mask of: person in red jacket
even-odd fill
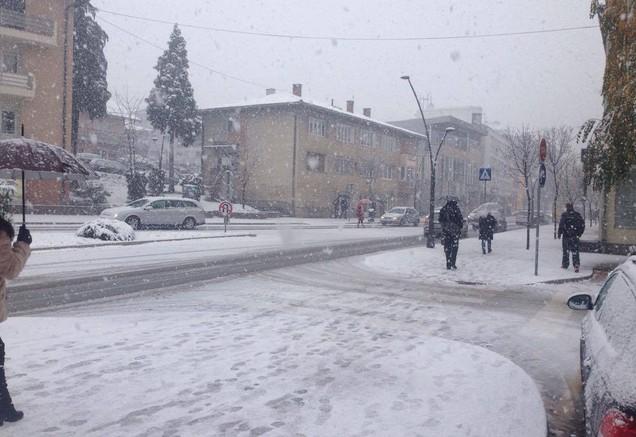
[[[356,209],[356,215],[358,219],[357,224],[358,229],[360,226],[364,227],[364,207],[362,203],[363,202],[358,202]]]
[[[0,322],[6,321],[8,314],[6,296],[6,280],[10,280],[16,278],[22,270],[30,254],[30,246],[32,239],[29,231],[23,224],[20,228],[16,243],[12,244],[15,232],[11,223],[0,216]],[[15,409],[10,395],[8,390],[4,366],[5,360],[5,346],[0,337],[0,426],[5,422],[15,422],[23,419],[23,412]]]

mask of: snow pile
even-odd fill
[[[76,235],[80,237],[98,239],[106,241],[131,241],[135,240],[135,233],[131,226],[125,223],[120,221],[100,218],[86,223],[80,227],[76,234]]]

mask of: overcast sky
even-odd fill
[[[354,99],[356,112],[371,106],[375,117],[384,120],[411,118],[418,111],[408,85],[398,77],[408,73],[420,95],[431,94],[435,107],[477,105],[483,107],[487,122],[497,127],[518,126],[524,123],[537,127],[565,124],[577,126],[587,118],[599,116],[602,112],[600,92],[604,65],[603,48],[598,28],[555,33],[489,38],[413,41],[341,41],[338,37],[416,37],[488,34],[595,25],[597,21],[589,19],[589,0],[344,0],[93,0],[94,6],[107,10],[172,22],[261,32],[335,37],[327,40],[256,37],[182,27],[191,61],[256,84],[240,82],[191,64],[190,74],[198,106],[204,108],[264,96],[266,86],[290,93],[292,83],[303,83],[303,96],[320,101],[334,100],[341,107],[347,99]],[[166,47],[172,25],[137,20],[100,12],[97,17],[110,38],[105,50],[109,65],[108,77],[110,90],[142,97],[148,94],[157,72],[153,69],[160,50],[114,27],[105,20],[161,47]]]

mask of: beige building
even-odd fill
[[[10,138],[22,135],[61,146],[68,149],[71,135],[73,17],[71,0],[0,0],[0,138]],[[28,198],[34,204],[61,204],[66,196],[65,189],[60,184],[49,181],[30,181],[27,186]]]
[[[417,146],[424,139],[420,134],[372,119],[370,108],[365,108],[362,114],[355,114],[353,101],[348,101],[346,110],[302,99],[301,85],[294,85],[294,94],[276,94],[270,89],[265,97],[254,101],[202,110],[203,125],[202,150],[202,173],[207,195],[239,201],[244,197],[249,205],[303,217],[324,217],[333,216],[342,199],[347,199],[350,207],[354,207],[360,198],[368,198],[377,201],[379,209],[398,205],[413,206],[415,199],[415,182],[418,172]]]

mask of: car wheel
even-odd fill
[[[386,223],[385,222],[381,222],[382,226],[386,226]]]
[[[184,221],[182,226],[184,229],[191,230],[195,228],[196,227],[196,223],[195,219],[191,217],[187,217]]]
[[[136,216],[131,216],[126,218],[125,223],[127,223],[133,230],[137,230],[140,229],[141,225],[140,219]]]
[[[418,221],[414,221],[413,224],[414,227],[416,227],[420,224],[419,223]]]
[[[399,223],[399,226],[404,226],[405,222],[404,218],[403,220],[402,218]]]

